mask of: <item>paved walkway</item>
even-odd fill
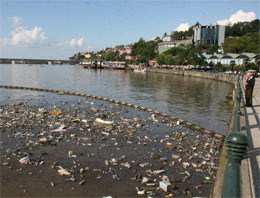
[[[243,160],[242,165],[241,173],[242,177],[242,188],[249,188],[241,191],[244,191],[242,195],[245,197],[252,197],[259,198],[260,196],[260,139],[260,84],[260,78],[256,78],[256,81],[253,93],[253,107],[243,107],[244,118],[242,117],[243,121],[241,123],[242,132],[244,132],[247,136],[249,144],[248,151],[248,159]],[[242,105],[245,105],[244,90],[243,92]],[[246,166],[243,166],[243,162],[247,164]],[[248,178],[248,181],[245,181],[246,177]],[[249,196],[249,192],[251,195]]]

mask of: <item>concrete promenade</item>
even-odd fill
[[[253,107],[248,107],[242,106],[245,105],[244,88],[244,80],[242,86],[243,92],[243,96],[241,105],[242,115],[241,118],[241,129],[243,133],[247,136],[249,144],[248,147],[248,158],[242,161],[241,167],[242,187],[242,197],[253,197],[257,198],[260,197],[260,181],[259,183],[260,177],[260,118],[259,120],[260,114],[260,78],[256,78],[255,86],[253,93]]]

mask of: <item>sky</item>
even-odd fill
[[[203,25],[218,24],[225,25],[234,23],[259,19],[260,15],[260,1],[256,0],[0,0],[0,58],[22,58],[61,59],[65,60],[79,52],[97,51],[118,45],[126,45],[136,42],[141,38],[147,41],[153,39],[158,36],[162,37],[164,33],[170,34],[173,31],[179,31],[186,30],[197,22]]]

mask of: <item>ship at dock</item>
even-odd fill
[[[92,61],[84,61],[79,64],[82,65],[83,68],[88,69],[86,68],[97,69],[103,69],[102,64],[102,62]]]
[[[82,67],[86,69],[88,68],[93,69],[111,69],[124,70],[126,69],[126,65],[124,61],[85,61],[80,63],[80,65],[84,66]]]
[[[103,67],[103,68],[110,69],[115,69],[124,70],[126,69],[126,65],[124,61],[106,61],[102,63]]]

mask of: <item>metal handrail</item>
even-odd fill
[[[240,174],[240,168],[241,162],[247,152],[248,143],[247,138],[242,132],[241,134],[240,125],[240,118],[241,114],[240,107],[241,105],[242,91],[239,78],[237,78],[237,84],[236,89],[237,87],[236,105],[235,110],[234,121],[232,131],[226,139],[226,144],[227,158],[228,162],[226,168],[223,187],[222,190],[222,197],[241,197],[241,190],[240,183],[241,179]]]

